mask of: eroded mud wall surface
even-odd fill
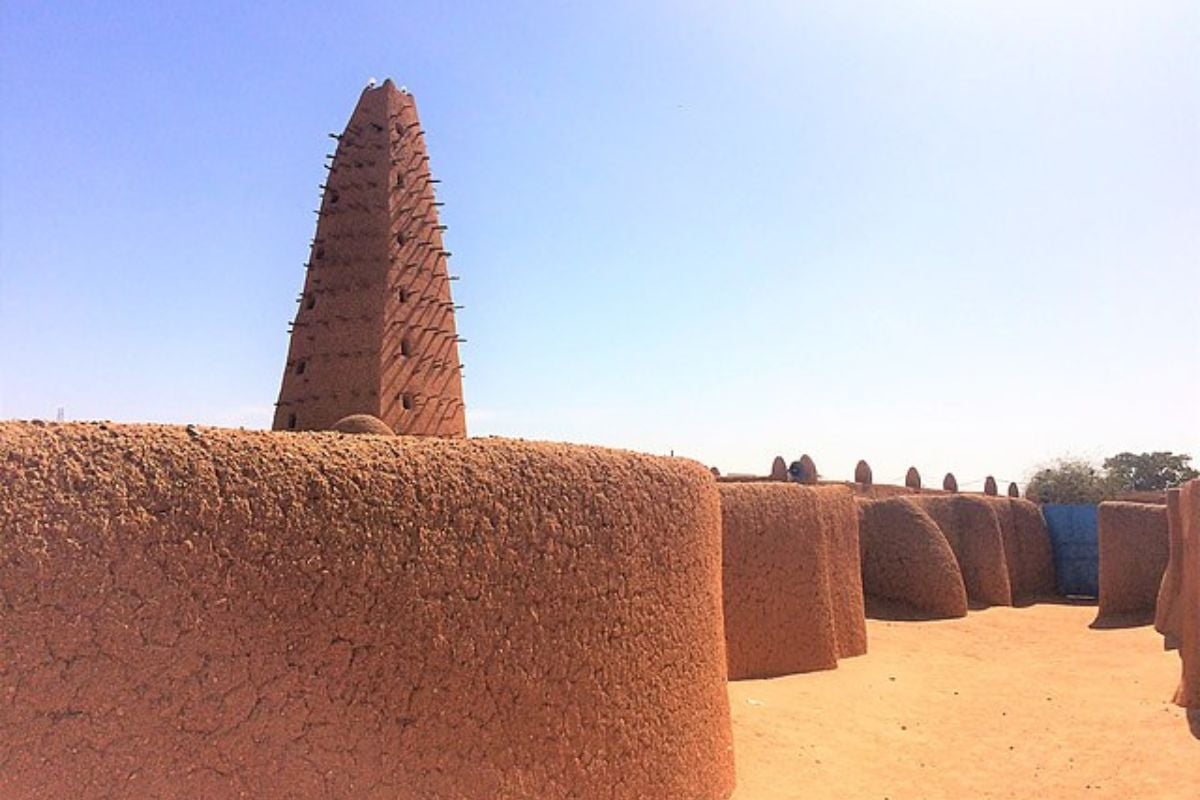
[[[917,504],[905,497],[876,500],[859,500],[861,563],[864,592],[869,596],[904,604],[921,613],[937,617],[963,617],[967,612],[967,594],[957,560],[940,528]]]
[[[723,537],[725,630],[731,679],[768,677],[835,667],[840,652],[857,652],[865,648],[865,625],[861,589],[855,598],[849,597],[853,590],[834,589],[834,583],[851,584],[844,572],[848,542],[852,537],[857,554],[857,522],[850,492],[840,487],[810,487],[793,484],[764,483],[720,484]],[[839,643],[839,626],[845,630]]]
[[[1056,591],[1053,552],[1047,528],[1039,506],[1027,500],[1008,496],[994,497],[984,495],[984,499],[992,505],[999,522],[1013,602],[1028,602],[1054,595]]]
[[[988,499],[981,496],[953,495],[931,496],[922,494],[909,497],[932,517],[944,534],[958,561],[969,601],[983,605],[1012,605],[1012,595],[999,520]]]
[[[1098,509],[1099,565],[1099,616],[1153,612],[1169,554],[1166,506],[1129,502],[1103,502]]]
[[[867,654],[867,640],[857,507],[852,493],[849,489],[823,488],[819,496],[821,502],[822,526],[830,532],[830,555],[831,559],[830,588],[834,617],[837,654],[840,659]]]
[[[721,617],[720,507],[712,476],[695,463],[591,448],[494,440],[447,440],[78,424],[47,426],[4,423],[0,433],[0,798],[60,798],[728,798],[733,771]]]
[[[1016,583],[1011,586],[1015,601],[1027,601],[1056,595],[1057,587],[1052,545],[1047,526],[1039,505],[1023,498],[1008,498],[1013,520],[1017,554]]]
[[[1181,597],[1185,556],[1183,542],[1184,517],[1181,501],[1181,489],[1169,489],[1166,495],[1168,529],[1168,562],[1161,580],[1155,606],[1155,629],[1168,638],[1168,646],[1177,646],[1182,630],[1182,606]]]
[[[1018,599],[1017,588],[1020,582],[1019,574],[1020,570],[1019,563],[1020,559],[1019,544],[1016,536],[1015,521],[1012,508],[1008,497],[984,495],[984,498],[995,512],[1000,531],[1011,595],[1014,602]]]
[[[1178,704],[1189,708],[1200,709],[1200,480],[1192,480],[1181,489],[1179,499],[1181,521],[1183,562],[1179,595],[1181,632],[1179,644],[1179,651],[1182,662],[1182,677],[1175,699]]]

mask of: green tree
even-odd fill
[[[1026,497],[1036,502],[1049,503],[1091,504],[1100,502],[1109,494],[1106,476],[1088,461],[1077,459],[1060,459],[1054,465],[1040,469],[1027,484]]]
[[[1200,476],[1200,472],[1189,466],[1192,457],[1186,454],[1174,454],[1170,452],[1159,452],[1135,454],[1128,452],[1123,452],[1105,460],[1103,465],[1111,492],[1141,491],[1156,491],[1174,487]]]

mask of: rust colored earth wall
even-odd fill
[[[914,495],[909,498],[930,515],[942,530],[959,564],[969,600],[979,605],[1012,605],[1012,595],[999,520],[988,499],[982,496],[952,495],[931,496],[923,494]]]
[[[826,482],[821,485],[844,485],[850,488],[857,497],[865,499],[880,499],[896,497],[905,497],[919,494],[924,495],[944,495],[949,493],[942,489],[917,488],[887,484],[862,484],[855,482],[848,483],[834,482]]]
[[[720,484],[722,525],[725,629],[730,679],[760,678],[835,667],[839,654],[865,651],[865,619],[861,589],[854,598],[852,585],[862,586],[860,580],[844,574],[849,541],[857,555],[857,518],[850,491],[839,487],[806,487],[794,483]],[[851,572],[858,573],[857,556]]]
[[[1039,507],[1034,503],[1018,498],[982,495],[983,499],[991,505],[996,514],[1000,529],[1013,603],[1025,602],[1055,594],[1056,590],[1052,549],[1047,529]]]
[[[822,519],[822,527],[830,532],[831,547],[830,551],[831,561],[830,585],[838,658],[845,658],[867,654],[867,638],[865,614],[865,602],[862,579],[858,514],[853,494],[849,489],[832,491],[825,489],[819,497],[824,502],[819,506]]]
[[[0,798],[51,798],[728,798],[733,772],[722,619],[719,497],[710,473],[694,462],[584,447],[504,441],[274,433],[140,426],[1,424],[0,434]]]
[[[425,145],[413,98],[388,80],[379,87],[365,89],[337,145],[328,171],[309,262],[293,328],[273,425],[276,430],[324,430],[350,414],[375,415],[398,434],[465,436],[465,415],[450,278]]]
[[[1001,534],[1005,565],[1009,581],[1011,596],[1014,602],[1018,599],[1017,588],[1019,581],[1019,546],[1016,539],[1015,522],[1011,505],[1008,498],[1004,497],[984,495],[984,499],[989,503],[996,515]]]
[[[1098,516],[1099,558],[1099,616],[1153,612],[1169,553],[1166,506],[1127,502],[1104,502],[1099,505]]]
[[[1179,705],[1200,710],[1200,479],[1189,481],[1180,491],[1180,509],[1183,564],[1180,575],[1181,580],[1178,598],[1181,606],[1179,651],[1182,662],[1182,678],[1175,700]]]
[[[1168,646],[1177,646],[1182,630],[1181,616],[1183,608],[1181,600],[1184,560],[1183,531],[1184,521],[1180,489],[1169,489],[1166,495],[1166,502],[1168,525],[1168,562],[1161,580],[1155,606],[1155,629],[1168,638]]]
[[[1022,498],[1008,498],[1014,528],[1016,569],[1010,571],[1012,583],[1011,588],[1014,601],[1025,602],[1057,595],[1057,587],[1052,545],[1044,517],[1038,504]]]
[[[967,594],[957,560],[940,528],[917,504],[905,497],[877,500],[859,500],[861,562],[863,589],[868,596],[901,603],[923,614],[948,618],[965,616],[967,612]]]

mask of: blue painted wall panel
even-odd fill
[[[1097,598],[1099,563],[1098,550],[1097,505],[1046,504],[1042,508],[1052,545],[1058,585],[1061,594]]]

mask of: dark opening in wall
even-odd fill
[[[400,351],[402,356],[410,356],[412,352],[412,346],[410,340],[407,338],[402,338],[400,346]]]
[[[402,188],[404,185],[404,178],[403,173],[397,173],[396,177],[395,186],[398,188]]]
[[[310,309],[314,308],[316,300],[315,295],[309,294],[305,296],[305,303],[304,305],[305,309]]]
[[[402,233],[398,233],[396,236],[396,241],[399,246],[403,246],[406,242],[406,236]]]
[[[339,200],[339,193],[336,191],[331,191],[329,194],[329,200],[330,204],[337,204]]]
[[[401,396],[401,404],[404,410],[411,410],[413,407],[413,398],[411,394],[407,393],[403,393]]]
[[[324,255],[324,247],[318,247],[315,252],[315,258],[319,260],[319,259],[323,259]]]
[[[290,413],[287,419],[287,427],[290,431],[296,429],[297,425],[297,415],[294,413]]]
[[[300,375],[304,374],[306,370],[307,362],[302,360],[297,362],[295,370],[295,375]]]
[[[401,288],[398,292],[398,298],[400,303],[407,303],[411,297],[412,293],[409,289]]]
[[[403,137],[405,133],[405,129],[402,123],[396,121],[395,126],[396,133]]]

